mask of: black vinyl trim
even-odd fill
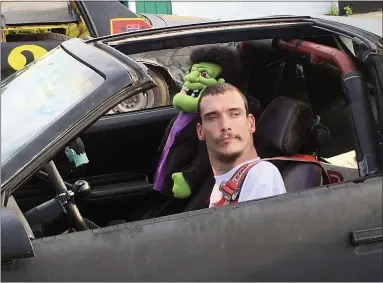
[[[176,116],[179,110],[172,107],[165,107],[154,109],[142,110],[135,112],[117,114],[104,116],[84,132],[86,133],[84,134],[100,132],[122,128],[137,126],[142,126],[146,124],[149,124],[162,121],[169,121],[175,116]]]

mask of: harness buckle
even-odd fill
[[[239,190],[237,189],[234,190],[229,187],[226,183],[225,181],[222,181],[219,187],[219,191],[223,194],[224,198],[228,201],[233,200],[235,200],[239,193]]]

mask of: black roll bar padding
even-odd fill
[[[48,181],[50,184],[50,180],[47,173],[43,171],[39,170],[36,176],[45,181]],[[65,181],[63,181],[67,188],[71,190],[73,190],[73,184],[71,184]]]
[[[63,194],[65,198],[69,190],[67,188],[53,161],[51,159],[45,166],[46,171],[49,179],[54,187],[58,196]],[[86,224],[73,199],[68,199],[65,205],[71,217],[74,222],[75,227],[74,228],[80,231],[89,230]]]
[[[372,112],[372,107],[367,94],[365,83],[364,84],[362,73],[358,71],[355,65],[349,56],[345,52],[335,48],[303,40],[288,40],[276,39],[273,46],[279,49],[291,51],[310,56],[311,62],[314,63],[323,61],[333,65],[339,68],[343,74],[342,81],[346,98],[350,108],[350,118],[354,126],[354,134],[357,148],[356,153],[360,175],[362,177],[368,175],[377,173],[381,171],[379,164],[378,146],[377,142],[378,138],[376,129],[370,125],[375,122]]]
[[[361,177],[379,172],[380,172],[379,161],[378,157],[376,153],[378,150],[378,146],[376,142],[378,139],[377,133],[370,124],[374,119],[371,109],[371,104],[368,98],[365,84],[362,75],[359,71],[356,71],[343,76],[342,80],[350,109],[351,118],[354,124],[354,128],[356,141],[356,145],[358,146],[360,154],[357,155],[358,166]]]

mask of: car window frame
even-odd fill
[[[6,106],[2,113],[2,119],[2,125],[5,129],[2,128],[2,134],[6,136],[2,141],[2,156],[1,165],[5,164],[23,148],[27,146],[32,141],[42,132],[69,110],[72,106],[76,104],[105,82],[104,77],[76,59],[58,46],[53,50],[27,66],[21,74],[14,74],[7,78],[2,85],[2,89],[1,98]],[[11,106],[14,102],[16,105],[18,100],[38,100],[39,96],[44,101],[37,105],[28,106],[24,113],[22,110],[25,106],[19,106],[15,105],[16,109]],[[41,115],[41,109],[48,109],[54,100],[58,108],[47,115]],[[87,81],[76,82],[69,86],[70,80],[78,78],[89,80],[90,86],[87,90],[81,88]],[[25,130],[21,131],[13,131],[16,126],[25,119]],[[31,90],[25,93],[25,86],[31,83]],[[22,114],[18,114],[17,107],[20,107]],[[81,72],[76,74],[72,74],[71,70]],[[58,85],[64,81],[66,85]],[[68,93],[71,89],[74,93]],[[54,71],[50,70],[53,66]],[[60,60],[63,64],[59,64]]]
[[[46,163],[55,153],[72,139],[82,130],[90,126],[91,121],[97,120],[104,115],[103,110],[105,107],[109,108],[113,107],[123,100],[140,92],[137,88],[147,85],[153,87],[154,83],[146,73],[144,68],[130,59],[125,55],[112,48],[108,49],[96,44],[90,44],[78,39],[72,39],[64,42],[60,45],[68,54],[100,74],[106,80],[103,84],[84,99],[47,129],[26,148],[22,150],[12,159],[2,166],[2,183],[1,192],[7,191],[9,195],[20,186],[39,168],[40,164]],[[108,50],[112,52],[105,52]]]

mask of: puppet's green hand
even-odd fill
[[[172,191],[174,195],[174,197],[180,199],[184,199],[188,198],[191,194],[191,191],[189,186],[183,176],[182,173],[179,172],[177,173],[172,174],[172,178],[174,183]]]

